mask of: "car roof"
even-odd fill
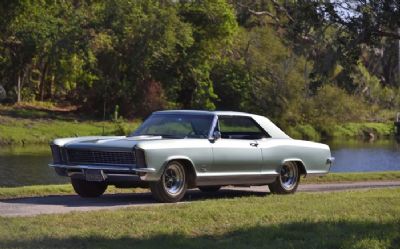
[[[245,113],[245,112],[225,111],[215,111],[195,110],[164,110],[162,111],[157,111],[153,113],[156,114],[184,114],[211,115],[228,115],[247,116],[251,116],[255,114]]]
[[[181,114],[204,115],[210,115],[215,116],[215,115],[238,116],[244,116],[251,117],[273,138],[291,138],[286,134],[278,127],[267,118],[263,116],[243,112],[227,111],[215,111],[193,110],[165,110],[163,111],[158,111],[153,113],[156,114]]]

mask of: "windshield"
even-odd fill
[[[207,138],[212,124],[213,115],[205,115],[183,114],[152,114],[131,136],[139,136],[144,135],[161,136],[167,138]]]

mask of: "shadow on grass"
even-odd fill
[[[110,248],[114,249],[125,248],[244,248],[298,248],[302,249],[323,248],[328,248],[332,249],[341,248],[386,248],[395,249],[399,248],[400,243],[399,222],[381,223],[340,221],[342,222],[302,222],[272,225],[264,225],[256,226],[244,229],[238,229],[226,232],[219,235],[186,235],[181,233],[159,234],[153,234],[151,233],[147,236],[135,238],[135,234],[112,238],[100,234],[92,235],[73,236],[63,235],[64,238],[45,237],[38,239],[34,239],[22,238],[18,240],[10,241],[0,241],[0,248],[38,248],[49,249],[56,248],[60,249],[67,248]],[[193,228],[193,234],[198,234],[197,228]],[[117,232],[110,231],[113,234],[117,234]],[[77,230],[72,232],[77,235]],[[134,221],[131,226],[135,226]],[[88,232],[86,227],[84,232]]]
[[[27,204],[34,205],[60,205],[64,207],[114,207],[128,205],[159,204],[148,191],[143,193],[130,193],[106,194],[98,198],[82,198],[77,195],[43,196],[45,197],[33,197],[13,199],[8,199],[0,200],[0,202],[13,204],[14,205],[22,204],[23,205]],[[230,189],[224,189],[213,193],[204,193],[197,190],[189,190],[182,201],[183,202],[197,201],[201,200],[243,197],[254,196],[266,196],[268,192],[261,192]]]

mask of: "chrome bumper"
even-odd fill
[[[127,173],[131,172],[132,173],[136,172],[141,173],[152,173],[156,172],[156,169],[152,168],[132,168],[116,166],[98,165],[74,165],[54,164],[48,164],[48,166],[54,168],[73,169],[80,169],[85,170],[90,169],[105,170],[122,171],[126,171]]]

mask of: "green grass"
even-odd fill
[[[60,248],[166,248],[297,248],[301,249],[324,248],[347,248],[352,249],[371,248],[397,248],[400,243],[400,189],[375,190],[322,193],[302,193],[286,196],[275,195],[212,199],[184,204],[129,208],[105,211],[79,212],[59,215],[43,215],[32,217],[0,218],[0,248]]]
[[[351,182],[364,181],[377,181],[400,180],[400,171],[389,171],[385,172],[361,173],[331,173],[326,176],[321,177],[303,178],[301,180],[301,184],[320,183]],[[64,195],[75,194],[71,185],[69,184],[60,184],[58,185],[42,185],[18,187],[0,187],[0,199],[6,199],[26,197],[36,197],[54,195]],[[119,189],[111,186],[107,189],[107,193],[123,193],[142,192],[146,190],[141,189]]]
[[[0,144],[31,144],[48,143],[55,138],[68,137],[98,135],[102,135],[104,130],[104,135],[126,135],[129,131],[133,131],[139,125],[139,121],[125,122],[121,123],[111,122],[89,121],[80,121],[48,120],[41,119],[35,120],[16,118],[0,118]]]
[[[400,171],[384,171],[382,172],[376,172],[354,173],[330,173],[325,176],[317,177],[302,178],[301,181],[303,183],[326,183],[349,182],[372,181],[381,181],[400,180]]]
[[[118,120],[117,122],[109,121],[103,121],[91,120],[76,113],[73,107],[57,107],[45,102],[35,102],[33,103],[24,103],[14,106],[4,106],[0,105],[0,145],[42,144],[46,144],[55,138],[66,137],[102,135],[126,135],[136,129],[141,122],[140,120],[128,121]]]
[[[394,124],[392,123],[345,123],[347,124],[336,125],[334,131],[332,135],[334,137],[368,137],[369,135],[367,134],[373,134],[374,136],[381,137],[393,136],[394,134]]]
[[[4,106],[0,105],[0,144],[32,144],[47,143],[53,139],[59,137],[67,137],[80,136],[99,135],[103,134],[103,127],[105,135],[124,135],[132,131],[137,128],[141,121],[137,120],[128,122],[124,121],[113,122],[109,121],[104,122],[92,120],[88,120],[88,117],[83,117],[78,114],[73,107],[58,107],[46,102],[35,102],[31,103],[24,103],[14,106]],[[309,124],[305,124],[288,127],[284,130],[294,138],[318,141],[322,138],[370,138],[370,133],[377,137],[384,137],[393,136],[394,132],[394,127],[393,123],[364,122],[362,123],[349,123],[334,125],[331,127],[323,127],[323,131],[316,128]]]
[[[318,141],[322,138],[355,138],[370,139],[372,134],[374,138],[385,137],[389,137],[394,136],[394,126],[393,122],[380,123],[378,122],[362,122],[360,123],[351,123],[337,124],[330,127],[323,127],[323,130],[319,130],[319,129],[309,124],[305,124],[293,126],[286,129],[286,132],[292,137],[298,139],[302,139]]]
[[[0,199],[7,199],[27,197],[41,197],[53,195],[68,195],[75,194],[71,184],[55,184],[53,185],[36,185],[32,186],[12,187],[0,187]],[[113,186],[108,186],[106,193],[112,194],[113,193],[128,193],[143,192],[144,190],[140,188],[116,188]]]

